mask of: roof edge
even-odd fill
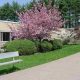
[[[18,22],[8,21],[4,20],[0,20],[0,22],[9,23],[15,23],[16,24],[20,22]]]

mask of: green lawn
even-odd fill
[[[36,54],[29,56],[20,56],[20,57],[23,61],[23,62],[16,64],[15,63],[15,68],[12,68],[13,65],[9,65],[0,67],[0,74],[10,73],[11,72],[19,70],[24,69],[38,65],[49,62],[55,60],[68,56],[74,54],[78,52],[80,52],[80,45],[69,45],[65,46],[61,49],[49,52]],[[2,62],[1,60],[0,62]]]

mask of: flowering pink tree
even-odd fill
[[[43,4],[37,4],[37,7],[35,4],[34,7],[32,9],[25,11],[27,12],[18,13],[20,24],[20,25],[16,30],[12,29],[13,33],[13,35],[14,35],[18,38],[35,39],[40,39],[40,40],[49,35],[47,34],[52,30],[54,30],[63,26],[64,22],[62,19],[61,13],[60,12],[57,8],[53,7],[49,9]]]

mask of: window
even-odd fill
[[[2,41],[10,41],[10,33],[8,32],[3,32],[2,35]]]

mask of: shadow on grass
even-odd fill
[[[20,69],[14,66],[11,68],[0,70],[0,75],[4,75],[9,73],[14,72],[18,70],[20,70]]]

